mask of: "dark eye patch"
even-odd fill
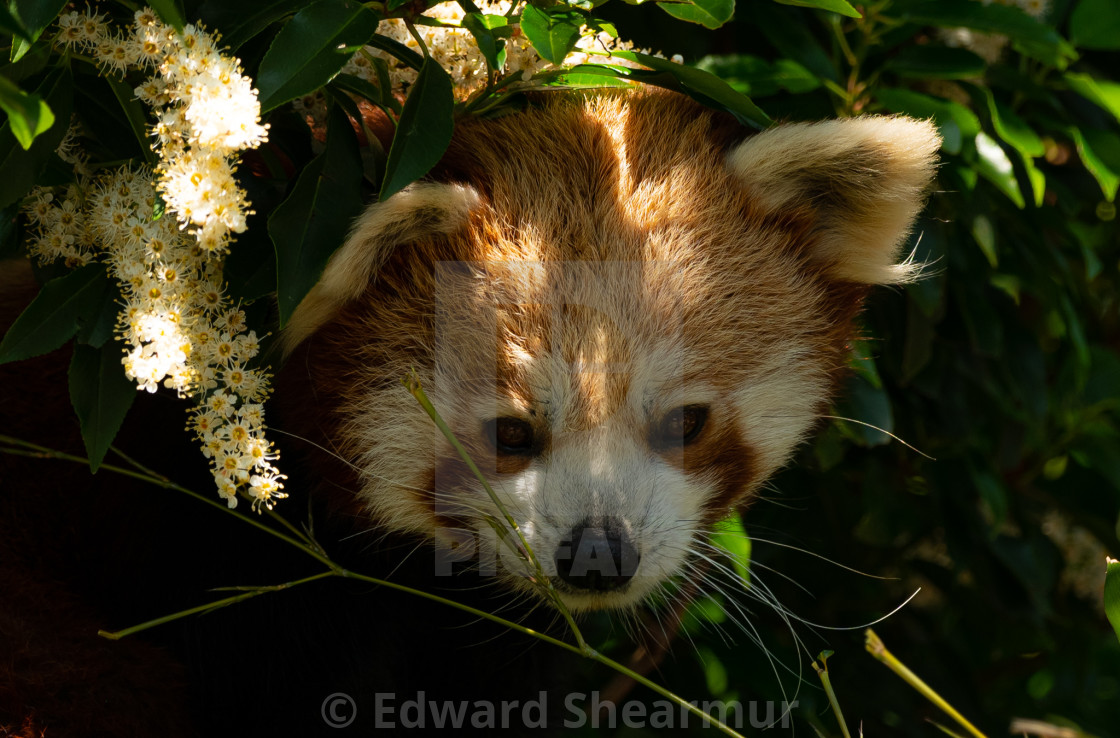
[[[487,422],[485,426],[485,434],[497,452],[506,455],[530,455],[535,453],[534,435],[532,426],[526,421],[518,418],[506,417],[500,417]]]
[[[664,416],[655,428],[651,440],[653,446],[660,448],[669,448],[688,445],[696,440],[705,428],[708,417],[708,407],[700,405],[686,405],[674,409]]]

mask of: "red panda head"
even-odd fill
[[[869,285],[906,282],[918,269],[897,254],[930,186],[939,139],[930,122],[877,116],[779,127],[748,137],[732,121],[663,91],[546,97],[535,109],[497,120],[463,122],[444,160],[426,180],[365,211],[282,337],[316,401],[314,426],[355,472],[353,496],[371,520],[391,530],[417,532],[491,562],[509,582],[524,583],[521,563],[505,555],[491,524],[501,518],[483,488],[399,381],[415,369],[433,404],[488,478],[571,609],[627,607],[638,603],[687,567],[709,525],[746,500],[787,459],[824,409],[844,367],[854,319]]]

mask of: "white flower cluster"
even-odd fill
[[[157,111],[157,122],[153,129],[160,158],[158,189],[170,210],[208,253],[224,253],[232,234],[245,231],[248,204],[234,177],[234,158],[239,151],[256,147],[267,138],[267,128],[259,123],[259,103],[250,79],[242,74],[238,59],[221,55],[215,38],[197,26],[186,25],[181,34],[162,22],[150,8],[136,11],[134,23],[126,34],[113,31],[102,16],[89,9],[83,13],[71,12],[60,17],[59,41],[67,46],[90,52],[106,71],[123,73],[133,68],[156,73],[135,90],[137,97]]]
[[[157,71],[135,94],[154,108],[159,169],[122,167],[91,179],[83,167],[76,166],[77,183],[57,192],[41,187],[32,192],[24,207],[31,224],[29,252],[44,262],[61,258],[74,267],[102,257],[121,286],[125,302],[117,323],[118,336],[129,346],[122,360],[126,375],[150,393],[161,385],[197,399],[190,424],[210,461],[218,491],[231,508],[237,504],[239,490],[245,489],[256,510],[286,496],[278,469],[272,463],[278,456],[265,436],[263,402],[270,391],[269,375],[248,365],[260,350],[258,336],[245,325],[245,314],[224,295],[221,260],[233,233],[244,231],[247,204],[233,177],[232,159],[240,150],[257,146],[268,132],[259,123],[259,105],[249,79],[242,75],[237,60],[221,55],[211,35],[187,25],[181,35],[160,22],[149,8],[137,12],[129,33],[113,33],[103,17],[91,10],[67,13],[60,18],[59,42],[91,54],[104,70],[123,73],[133,68]],[[162,217],[161,204],[178,217]]]
[[[999,60],[1009,41],[1006,35],[980,32],[965,28],[941,29],[939,36],[943,43],[950,47],[965,48],[978,55],[991,65]],[[986,5],[995,4],[1017,7],[1036,19],[1042,19],[1050,10],[1050,0],[978,0]]]
[[[444,26],[416,25],[415,29],[431,55],[452,77],[456,99],[463,100],[482,89],[488,82],[488,68],[486,60],[470,31],[459,26],[466,14],[457,2],[444,2],[425,11],[426,16],[448,24]],[[373,47],[366,47],[351,58],[341,72],[357,76],[377,85],[378,79],[371,58],[382,60],[388,67],[393,94],[403,98],[419,73],[387,52]],[[539,56],[523,33],[516,29],[514,35],[505,42],[505,67],[498,72],[503,76],[519,71],[525,81],[549,66],[548,62]],[[617,39],[604,32],[594,33],[585,29],[574,50],[565,58],[564,65],[569,67],[589,61],[588,49],[596,48],[602,51],[634,50],[630,42]],[[419,53],[422,49],[402,19],[388,19],[379,24],[378,32]],[[325,98],[320,92],[295,101],[296,109],[320,125],[325,122],[327,107]],[[510,0],[480,0],[476,5],[487,15],[506,15],[513,5]],[[614,63],[631,66],[628,62],[614,59]]]
[[[158,199],[152,170],[126,167],[104,173],[92,182],[68,186],[57,199],[49,189],[37,188],[24,206],[33,231],[28,250],[45,262],[62,257],[72,267],[89,262],[103,248],[106,264],[121,286],[125,302],[118,318],[117,333],[129,347],[122,359],[126,375],[137,382],[140,388],[154,393],[160,385],[199,398],[190,423],[211,463],[218,491],[231,507],[236,506],[238,490],[244,486],[256,507],[262,504],[270,508],[276,499],[284,497],[282,475],[271,463],[277,455],[265,437],[263,402],[270,391],[269,375],[247,365],[261,349],[256,333],[247,329],[244,312],[231,305],[222,288],[220,262],[209,257],[173,219],[156,217]]]

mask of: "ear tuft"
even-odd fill
[[[479,194],[471,187],[457,184],[417,183],[403,190],[383,202],[370,205],[355,222],[347,240],[330,258],[318,282],[299,304],[280,337],[283,354],[287,355],[305,339],[332,319],[342,307],[362,294],[396,247],[426,236],[450,233],[458,229],[480,202]]]
[[[813,256],[838,279],[867,284],[892,284],[914,280],[923,266],[908,259],[899,263],[897,251],[923,206],[935,169],[940,137],[933,123],[904,117],[866,116],[807,124],[803,123],[778,126],[747,139],[730,153],[728,164],[757,202],[770,211],[810,211],[817,224],[818,237]]]

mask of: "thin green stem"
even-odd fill
[[[695,705],[686,701],[672,692],[633,670],[591,649],[587,656],[627,676],[663,696],[675,702],[680,706],[714,725],[717,729],[727,735],[743,738],[743,736],[727,725],[713,718]]]
[[[545,575],[539,562],[517,522],[485,478],[481,471],[427,397],[421,385],[418,375],[414,372],[402,382],[437,426],[482,485],[491,500],[505,518],[507,523],[516,534],[524,550],[524,555],[532,565],[536,578],[536,584],[541,587],[568,623],[581,649],[591,651],[575,621],[562,599],[552,586],[551,579]],[[514,549],[519,556],[523,554]]]
[[[404,21],[408,30],[420,47],[426,63],[430,60],[430,53],[424,41],[417,31],[412,20],[405,18]]]
[[[555,591],[550,589],[557,606],[566,617],[579,645],[574,645],[499,616],[441,596],[389,581],[347,570],[316,549],[314,541],[305,544],[203,495],[176,484],[163,475],[154,472],[114,447],[115,453],[137,470],[102,463],[100,469],[150,483],[162,488],[176,490],[240,518],[257,528],[298,548],[327,566],[327,570],[311,576],[285,583],[248,588],[239,594],[157,618],[117,631],[97,631],[103,637],[114,640],[195,614],[203,613],[267,593],[291,588],[306,583],[335,576],[354,579],[413,595],[460,610],[598,662],[636,681],[714,725],[726,735],[743,738],[740,734],[674,693],[624,665],[597,652],[588,645]],[[0,442],[19,448],[0,448],[0,453],[39,458],[64,460],[88,465],[90,460],[1,434]],[[438,424],[446,425],[432,407],[431,413]]]
[[[833,711],[839,723],[844,738],[851,738],[837,697],[831,684],[830,678],[827,667],[827,658],[833,653],[830,651],[824,651],[818,657],[820,665],[815,660],[812,664],[822,682],[825,691],[829,699]]]
[[[296,547],[303,549],[326,565],[333,568],[337,565],[327,557],[312,550],[299,541],[273,528],[218,501],[172,482],[167,478],[153,472],[113,447],[116,453],[140,471],[129,469],[111,464],[103,463],[99,469],[144,481],[166,489],[174,490],[190,496],[225,513],[233,515],[253,526]],[[0,434],[0,442],[23,448],[0,448],[0,453],[37,458],[45,458],[69,461],[88,466],[89,459],[52,449],[9,436]]]
[[[251,588],[243,593],[185,610],[180,611],[151,620],[117,631],[98,630],[98,635],[111,640],[118,640],[129,635],[177,620],[195,614],[204,613],[258,596],[265,593],[278,591],[291,588],[305,583],[334,576],[335,572],[327,571],[301,579],[276,585],[269,585]]]
[[[935,691],[894,656],[885,646],[880,638],[870,628],[865,631],[866,637],[866,648],[869,653],[893,671],[916,690],[952,718],[975,738],[985,738],[987,737],[950,705]]]

